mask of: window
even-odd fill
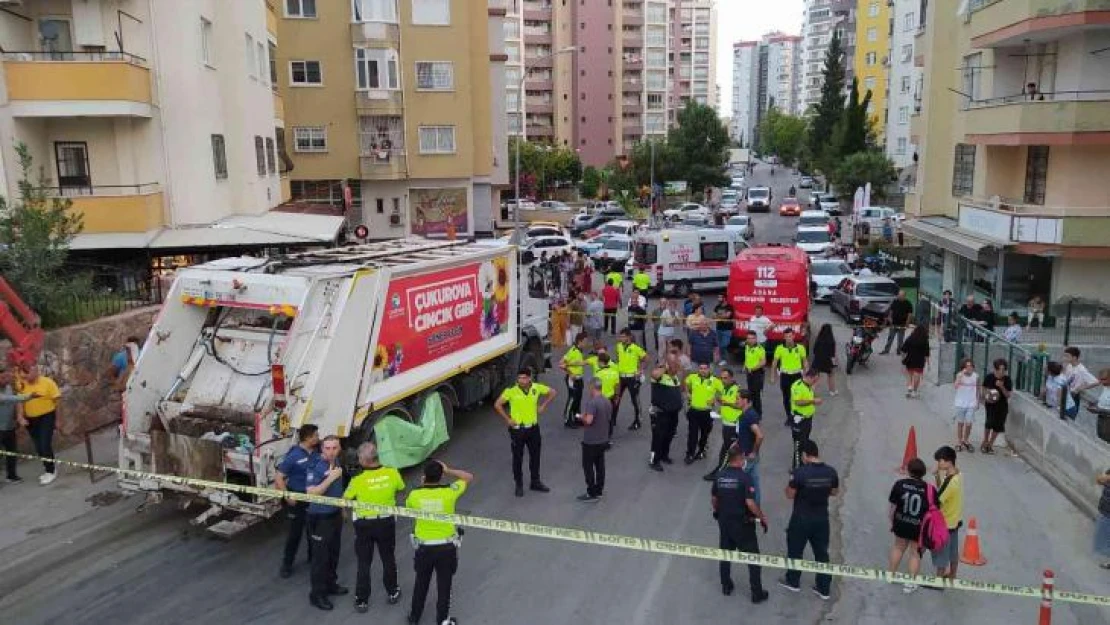
[[[898,115],[898,120],[899,124],[907,124],[909,120],[909,106],[903,106],[899,108]]]
[[[375,201],[376,211],[379,215],[384,213],[384,198],[378,198]]]
[[[873,90],[875,87],[876,81],[874,77],[867,77],[864,81],[864,87],[869,90]]]
[[[270,82],[276,91],[278,82],[276,56],[277,58],[277,49],[275,43],[271,41],[272,42],[268,42],[268,60],[269,66]]]
[[[450,62],[417,62],[416,67],[417,89],[424,90],[451,90],[454,88],[453,81],[453,64]]]
[[[955,148],[952,187],[952,196],[959,197],[970,195],[973,190],[973,184],[975,164],[976,146],[972,144],[957,144]]]
[[[907,139],[904,137],[900,137],[897,139],[896,150],[896,155],[903,155],[906,153],[907,145]]]
[[[978,89],[980,82],[980,74],[982,67],[982,53],[976,53],[964,57],[964,65],[962,69],[962,85],[965,98],[969,98],[972,102],[978,99]]]
[[[877,61],[877,52],[868,52],[865,56],[865,64],[868,66],[872,66],[876,65]]]
[[[646,98],[647,102],[647,108],[650,110],[660,110],[664,109],[664,101],[662,93],[648,93]]]
[[[218,179],[224,179],[228,178],[228,168],[227,164],[225,140],[224,136],[219,134],[212,134],[210,138],[212,150],[215,176]]]
[[[506,91],[505,97],[506,105],[506,111],[511,112],[520,112],[520,92],[514,88]]]
[[[1045,200],[1048,166],[1049,146],[1028,146],[1024,198],[1024,202],[1030,204],[1043,205]]]
[[[729,246],[727,242],[716,242],[712,243],[700,243],[701,262],[727,262],[729,258]]]
[[[245,48],[247,69],[249,77],[254,78],[256,77],[256,57],[253,37],[249,34],[245,34]]]
[[[54,144],[59,186],[63,188],[74,189],[80,189],[86,193],[91,192],[91,181],[88,146],[86,142],[55,142]]]
[[[258,77],[261,82],[265,83],[270,74],[265,45],[259,40],[256,45],[258,72]]]
[[[276,160],[276,151],[274,138],[269,137],[265,137],[265,148],[267,167],[267,172],[274,175],[277,171]]]
[[[316,0],[285,0],[285,16],[289,18],[317,18],[316,5]]]
[[[520,22],[510,19],[503,22],[503,34],[506,39],[520,39]]]
[[[322,85],[322,69],[320,61],[290,61],[290,81],[292,85]]]
[[[902,76],[901,78],[900,89],[901,93],[909,93],[911,89],[911,76]]]
[[[357,89],[363,90],[370,89],[382,89],[395,90],[399,89],[399,81],[397,65],[397,53],[390,49],[380,49],[356,48],[356,67]]]
[[[665,4],[652,2],[647,4],[646,11],[646,21],[654,23],[667,23],[667,10]]]
[[[455,126],[421,126],[419,129],[419,145],[420,153],[425,154],[452,154],[456,152],[455,143]]]
[[[869,17],[877,17],[879,14],[879,4],[876,2],[869,3],[868,12]]]
[[[213,62],[212,49],[212,45],[213,29],[212,22],[204,18],[200,18],[200,36],[201,60],[205,65],[212,66]]]
[[[867,41],[872,42],[877,41],[877,29],[873,27],[867,30]]]
[[[412,23],[415,25],[450,25],[450,0],[412,0]]]
[[[260,136],[255,136],[254,138],[256,161],[256,168],[258,176],[265,176],[267,172],[267,167],[265,150],[264,139]]]
[[[398,23],[396,0],[352,0],[353,17],[353,21],[358,22],[375,22]]]
[[[913,12],[908,13],[904,14],[903,21],[903,32],[913,32],[916,28],[915,16]]]
[[[285,174],[293,170],[293,165],[292,160],[288,155],[285,137],[285,129],[281,127],[275,127],[275,139],[277,155],[281,163],[278,173]]]
[[[310,126],[306,127],[293,127],[294,143],[294,151],[301,153],[320,153],[327,152],[327,142],[326,127],[322,126]]]
[[[904,44],[901,49],[901,61],[904,63],[912,61],[913,51],[913,44]]]

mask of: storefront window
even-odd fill
[[[1005,312],[1018,311],[1020,315],[1027,309],[1028,303],[1034,296],[1040,296],[1042,300],[1048,301],[1051,293],[1052,262],[1050,258],[1020,254],[1007,254],[1004,260],[1004,265],[1000,299],[998,309]]]
[[[944,250],[928,243],[923,243],[921,249],[919,291],[935,299],[939,298],[943,291]]]

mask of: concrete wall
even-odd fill
[[[83,443],[84,432],[118,420],[121,414],[120,393],[113,387],[109,369],[111,358],[122,346],[128,336],[137,336],[145,340],[159,307],[150,307],[48,332],[40,361],[45,372],[58,383],[63,396],[55,439],[56,450]],[[8,343],[0,344],[0,358],[6,357]],[[28,441],[20,440],[24,449],[31,449]]]

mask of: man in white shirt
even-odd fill
[[[755,332],[758,344],[766,346],[767,341],[766,332],[772,328],[774,324],[769,318],[764,315],[764,308],[760,305],[756,305],[754,309],[754,315],[747,321],[747,329],[751,331]]]
[[[1070,346],[1065,348],[1064,353],[1064,361],[1065,365],[1063,373],[1068,382],[1069,391],[1075,396],[1079,395],[1084,391],[1095,387],[1099,385],[1098,381],[1095,377],[1080,361],[1080,350],[1076,347]]]

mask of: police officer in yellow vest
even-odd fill
[[[796,343],[793,330],[788,328],[783,331],[783,342],[775,348],[772,365],[772,370],[778,375],[784,410],[786,416],[785,425],[790,428],[791,424],[790,390],[795,382],[801,378],[803,373],[808,367],[808,361],[806,347]]]
[[[612,269],[605,274],[605,282],[614,286],[620,290],[622,287],[624,278],[622,272]]]
[[[742,413],[742,408],[747,406],[746,402],[741,406],[740,398],[742,390],[735,380],[732,370],[728,368],[722,368],[719,374],[722,389],[717,396],[718,410],[720,417],[722,444],[716,464],[713,469],[702,478],[706,481],[714,481],[717,477],[718,470],[723,465],[727,451],[737,437],[736,429]]]
[[[642,269],[637,269],[632,279],[633,288],[647,298],[647,296],[651,286],[651,280],[649,275]]]
[[[803,444],[810,439],[816,407],[822,403],[821,398],[816,398],[813,389],[817,382],[819,374],[816,370],[810,369],[805,372],[802,378],[794,382],[790,388],[791,422],[791,428],[793,443],[792,470],[800,465],[801,461],[800,451]]]
[[[633,342],[632,331],[628,328],[623,328],[615,348],[617,359],[617,370],[620,378],[617,399],[614,408],[618,409],[625,392],[629,392],[634,413],[634,420],[628,429],[633,431],[641,428],[640,410],[640,393],[642,378],[642,363],[648,354],[644,348]],[[616,411],[614,413],[609,426],[611,438],[616,420]]]
[[[716,397],[724,390],[720,379],[711,375],[709,363],[699,363],[697,372],[689,374],[685,381],[685,388],[690,403],[687,411],[688,433],[684,462],[688,465],[695,461],[706,457],[706,449],[712,428],[711,410]]]
[[[761,396],[764,385],[767,360],[766,350],[763,345],[759,344],[757,334],[748,330],[743,350],[747,390],[751,393],[753,406],[756,412],[762,415],[763,411]]]
[[[375,547],[380,555],[383,566],[383,578],[389,604],[395,604],[400,600],[401,592],[398,582],[395,554],[396,532],[395,516],[387,514],[357,508],[352,511],[355,531],[355,550],[357,558],[357,569],[355,589],[355,610],[363,614],[368,610],[371,591],[370,573]],[[396,495],[405,489],[405,484],[396,468],[383,466],[379,463],[375,444],[367,442],[358,447],[358,458],[363,471],[352,479],[342,497],[362,503],[389,506],[397,506]]]
[[[531,369],[526,367],[519,370],[516,384],[504,390],[494,404],[494,409],[507,423],[511,442],[512,458],[512,467],[515,483],[515,495],[520,498],[524,495],[522,470],[524,449],[529,450],[530,490],[545,493],[551,491],[540,479],[541,436],[538,421],[539,413],[545,410],[554,398],[556,394],[554,390],[543,384],[533,382]],[[504,410],[507,404],[510,411]]]
[[[410,624],[418,623],[422,615],[433,572],[435,573],[437,586],[436,621],[437,625],[456,625],[456,620],[449,615],[452,579],[458,567],[457,548],[460,543],[460,533],[454,524],[447,522],[418,519],[414,523],[413,538],[415,549],[415,569],[416,573],[411,608],[408,618]],[[442,514],[454,514],[457,500],[465,493],[474,476],[468,472],[451,468],[441,461],[430,460],[423,467],[423,485],[411,492],[405,502],[406,507],[421,511]],[[455,482],[448,484],[442,483],[444,475],[455,478]]]
[[[564,355],[560,363],[560,367],[566,374],[566,382],[569,393],[564,412],[565,427],[574,428],[581,426],[580,416],[582,396],[584,387],[583,376],[586,363],[587,365],[585,354],[589,341],[588,335],[584,332],[579,332],[575,338],[573,344]]]

